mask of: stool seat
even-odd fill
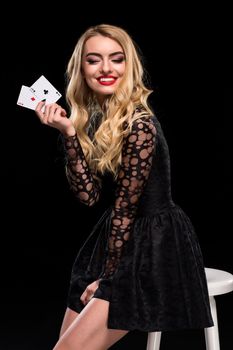
[[[214,326],[210,327],[204,329],[205,336],[206,350],[220,350],[220,346],[218,326],[217,309],[216,307],[215,296],[227,293],[233,291],[233,275],[229,272],[213,268],[209,268],[205,267],[205,271],[207,282],[208,290],[211,312],[213,318]],[[160,350],[161,331],[149,332],[148,333],[147,350]]]
[[[224,294],[233,291],[233,275],[230,273],[222,270],[210,268],[205,268],[206,277],[207,279],[209,296]]]

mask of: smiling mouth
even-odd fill
[[[97,79],[98,82],[102,85],[103,85],[107,86],[112,85],[116,82],[117,78],[115,77],[101,77]]]

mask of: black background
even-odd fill
[[[2,28],[2,54],[1,153],[2,220],[1,269],[1,327],[0,350],[50,350],[56,342],[65,309],[65,304],[72,264],[79,249],[102,211],[101,205],[89,208],[80,205],[70,193],[64,173],[64,166],[59,148],[58,131],[40,124],[34,112],[16,105],[21,85],[31,86],[42,74],[64,95],[59,103],[65,106],[65,69],[79,36],[90,26],[101,23],[114,24],[126,29],[139,46],[144,55],[144,62],[154,91],[151,102],[161,123],[169,145],[171,160],[172,192],[174,201],[186,211],[195,226],[203,252],[205,266],[224,270],[233,273],[231,236],[232,232],[232,134],[231,130],[232,108],[232,78],[230,66],[227,11],[212,8],[175,6],[159,9],[144,5],[135,10],[122,8],[122,3],[108,3],[81,5],[67,3],[62,6],[55,4],[49,11],[46,4],[15,5],[2,13],[7,22]],[[194,330],[187,332],[164,332],[161,345],[162,350],[174,348],[204,349],[204,332]],[[216,297],[219,321],[219,328],[222,350],[229,349],[233,324],[231,315],[232,293]],[[141,349],[145,349],[147,333],[133,331],[114,345],[113,349],[124,349],[135,344]]]

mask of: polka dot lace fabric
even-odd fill
[[[102,278],[108,278],[112,276],[116,270],[119,264],[124,247],[128,241],[138,206],[140,196],[149,176],[155,147],[156,129],[152,120],[138,118],[133,124],[131,133],[124,139],[122,150],[122,163],[119,170],[115,195],[115,200],[111,216],[111,225],[108,238],[106,259],[103,270],[99,277]],[[67,173],[67,177],[72,189],[77,197],[85,204],[91,205],[98,200],[100,192],[100,188],[89,169],[76,134],[75,136],[65,138],[65,145],[68,154]]]
[[[100,192],[100,187],[99,183],[95,180],[93,175],[89,169],[88,165],[85,159],[85,155],[84,154],[79,141],[76,134],[73,136],[69,136],[64,139],[64,145],[66,150],[67,156],[66,173],[69,184],[71,189],[74,193],[81,203],[91,206],[97,202],[99,198]]]

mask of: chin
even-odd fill
[[[116,89],[110,89],[112,90],[104,91],[95,91],[96,94],[100,96],[106,97],[115,93]]]

